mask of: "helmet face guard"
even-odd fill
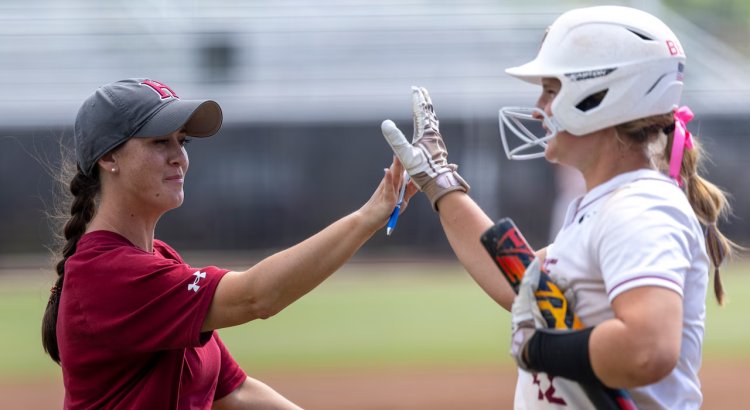
[[[556,121],[539,108],[517,107],[505,107],[499,110],[499,126],[504,150],[509,160],[523,160],[543,157],[548,141],[555,137],[559,131],[562,131]],[[506,129],[523,141],[520,145],[511,148],[509,141],[509,136]]]
[[[676,35],[662,22],[648,13],[632,8],[616,6],[599,6],[572,10],[561,15],[550,27],[535,59],[523,65],[506,69],[508,74],[531,83],[540,84],[543,78],[557,78],[561,86],[550,107],[551,117],[530,108],[511,107],[502,109],[500,113],[501,136],[506,153],[512,159],[539,158],[540,154],[522,154],[531,145],[541,147],[560,130],[579,136],[637,119],[668,113],[678,105],[682,91],[685,56]],[[542,137],[533,137],[518,123],[533,112],[541,114],[548,134]],[[524,143],[521,147],[509,149],[507,129]]]

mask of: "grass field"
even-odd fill
[[[222,337],[237,360],[248,370],[278,370],[351,368],[457,366],[508,364],[509,316],[489,299],[458,265],[447,264],[440,267],[414,264],[406,265],[350,264],[320,287],[273,318],[221,331]],[[11,280],[0,276],[0,322],[4,331],[0,343],[0,381],[33,380],[59,376],[59,369],[42,352],[40,341],[40,321],[49,290],[49,279]],[[729,294],[729,303],[720,309],[709,295],[704,359],[708,361],[718,359],[750,359],[750,328],[743,323],[750,309],[750,264],[734,263],[725,273],[724,282]]]

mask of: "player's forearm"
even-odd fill
[[[248,277],[246,291],[252,294],[252,298],[263,313],[263,317],[268,317],[278,312],[313,289],[338,269],[373,235],[377,228],[368,224],[358,211],[337,221],[315,235],[292,247],[266,258],[245,273]]]
[[[245,381],[236,389],[228,395],[218,400],[213,403],[212,409],[217,410],[236,410],[252,408],[282,410],[298,410],[302,409],[261,381],[248,377]]]
[[[358,211],[339,220],[312,237],[297,245],[268,257],[244,272],[228,272],[220,281],[202,328],[205,331],[238,325],[253,320],[271,317],[314,288],[327,278],[355,253],[378,228]]]
[[[505,309],[510,310],[514,297],[514,293],[482,246],[479,239],[482,234],[494,224],[491,220],[468,195],[461,192],[455,192],[445,196],[438,201],[440,219],[446,235],[457,257],[471,276],[488,295]]]

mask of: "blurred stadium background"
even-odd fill
[[[157,235],[183,250],[250,250],[283,247],[301,240],[336,218],[359,207],[368,197],[392,156],[380,134],[379,123],[387,117],[410,130],[410,85],[425,85],[432,94],[451,156],[472,186],[472,195],[493,219],[511,215],[536,246],[546,242],[555,187],[552,168],[543,161],[511,162],[503,157],[498,131],[497,110],[504,105],[533,105],[538,90],[504,74],[504,68],[527,61],[536,53],[544,28],[571,6],[602,3],[591,1],[302,1],[182,1],[4,0],[0,6],[0,71],[0,119],[2,184],[0,254],[44,252],[49,227],[41,210],[50,203],[50,179],[39,162],[54,158],[61,142],[70,145],[74,117],[81,101],[102,84],[128,77],[147,76],[169,84],[184,98],[213,98],[225,109],[225,125],[217,137],[190,145],[191,170],[186,183],[186,203],[163,219]],[[712,17],[721,2],[705,2],[712,7],[692,12],[705,20],[687,20],[685,2],[674,2],[679,12],[660,1],[620,1],[655,12],[676,31],[688,55],[684,100],[698,115],[689,128],[705,143],[713,159],[707,173],[734,196],[736,215],[724,227],[731,236],[744,243],[750,231],[750,190],[742,168],[750,143],[746,126],[750,111],[749,57],[737,50],[748,50],[748,12],[736,25],[746,33],[736,41],[737,47],[719,37],[733,14]],[[423,198],[417,199],[392,238],[380,235],[367,245],[362,254],[395,250],[406,255],[444,255],[449,249],[436,218]]]
[[[40,312],[47,297],[39,289],[53,277],[47,268],[52,232],[45,213],[53,203],[53,179],[48,173],[59,157],[60,147],[72,144],[72,124],[81,101],[102,84],[128,77],[149,77],[170,84],[182,98],[211,98],[223,105],[225,125],[217,137],[191,144],[185,205],[163,217],[156,234],[184,253],[190,262],[232,266],[249,262],[303,239],[366,201],[392,156],[379,131],[380,121],[390,117],[406,130],[411,128],[409,86],[418,84],[430,89],[452,159],[472,186],[472,195],[493,219],[511,215],[535,247],[547,243],[552,204],[557,194],[553,169],[543,161],[509,162],[501,151],[496,110],[505,105],[533,105],[538,90],[504,74],[503,69],[533,58],[545,28],[561,13],[573,7],[598,4],[619,4],[642,8],[662,18],[679,35],[688,56],[684,101],[697,115],[688,128],[701,139],[713,159],[706,169],[709,177],[733,196],[734,213],[722,227],[737,242],[747,245],[750,234],[750,191],[743,164],[750,147],[747,125],[750,115],[750,3],[744,0],[521,1],[481,0],[363,0],[187,1],[165,0],[2,0],[0,6],[0,268],[0,287],[7,298],[17,290],[19,272],[34,278],[32,294]],[[436,270],[417,267],[421,261],[453,261],[453,257],[437,219],[426,200],[420,197],[413,202],[392,238],[377,234],[354,259],[359,262],[408,263],[399,269],[390,264],[367,273]],[[7,377],[25,365],[2,362]],[[33,336],[15,348],[37,348],[38,340]],[[30,330],[37,331],[38,311],[32,309]]]

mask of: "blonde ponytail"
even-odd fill
[[[704,226],[707,251],[714,269],[714,292],[719,305],[723,304],[725,295],[719,269],[725,259],[733,254],[737,246],[731,241],[718,229],[718,221],[730,213],[730,208],[725,192],[698,174],[702,166],[702,159],[703,151],[699,142],[693,139],[693,148],[685,151],[683,157],[680,175],[683,181],[686,194],[691,205],[699,220]],[[668,137],[667,152],[671,152],[673,133]]]
[[[686,148],[682,157],[680,175],[687,198],[698,219],[704,227],[706,248],[714,270],[714,293],[719,305],[723,304],[725,295],[719,269],[725,259],[731,256],[738,247],[718,230],[718,221],[730,213],[727,195],[718,187],[699,175],[703,165],[703,152],[700,142],[693,139],[691,149]],[[618,134],[627,136],[630,141],[637,144],[643,144],[646,154],[651,160],[655,168],[668,174],[674,136],[675,122],[673,113],[669,113],[636,120],[616,126]]]

